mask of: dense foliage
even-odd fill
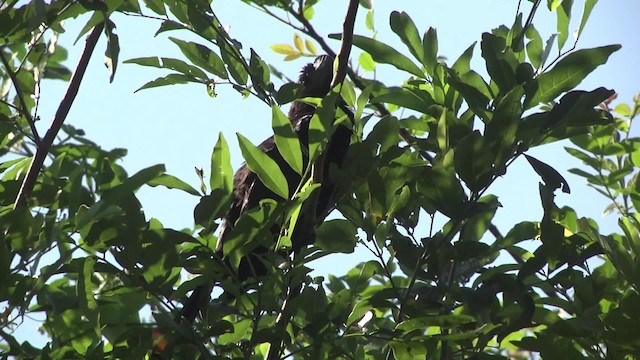
[[[101,0],[95,1],[0,1],[0,52],[2,84],[0,95],[0,247],[1,355],[22,358],[193,358],[253,358],[428,359],[561,357],[615,359],[640,357],[637,321],[640,316],[640,217],[636,212],[640,199],[636,180],[640,163],[640,140],[629,135],[632,120],[640,113],[640,99],[609,109],[615,91],[603,87],[577,91],[579,83],[619,48],[618,44],[579,50],[567,43],[573,1],[549,1],[547,9],[536,0],[527,12],[483,35],[453,62],[439,58],[437,31],[428,28],[422,36],[407,13],[391,12],[390,25],[405,50],[362,35],[344,36],[343,47],[355,46],[363,51],[357,63],[364,69],[390,63],[406,81],[391,87],[348,68],[348,78],[322,99],[306,99],[319,107],[311,122],[308,149],[302,149],[279,107],[296,99],[296,87],[257,54],[241,48],[242,39],[231,38],[207,0]],[[270,276],[257,283],[241,286],[215,258],[216,229],[229,207],[232,179],[229,146],[221,133],[211,156],[211,167],[197,189],[166,172],[162,165],[151,166],[131,175],[117,162],[127,154],[123,149],[106,150],[85,137],[84,132],[64,122],[98,38],[108,38],[105,60],[113,78],[120,60],[118,41],[110,15],[116,11],[156,18],[161,32],[171,31],[185,61],[156,54],[124,61],[167,70],[167,75],[142,85],[141,89],[186,83],[201,83],[214,97],[222,82],[272,108],[274,134],[280,151],[291,167],[309,175],[335,126],[345,118],[335,106],[340,96],[355,112],[354,135],[344,168],[334,180],[342,193],[335,217],[316,227],[316,244],[286,261],[274,257]],[[562,140],[572,141],[566,151],[583,162],[585,167],[571,170],[612,201],[608,209],[619,214],[619,234],[601,235],[597,222],[553,201],[556,191],[571,191],[559,171],[526,153],[529,149]],[[318,185],[304,179],[289,202],[266,201],[240,218],[224,250],[232,265],[253,248],[265,244],[264,229],[281,226],[280,236],[266,244],[286,249],[299,212],[308,209]],[[540,177],[539,195],[544,215],[500,230],[491,222],[501,203],[491,190],[497,178],[509,175],[510,164],[524,156]],[[167,228],[144,212],[135,192],[144,185],[177,188],[202,199],[194,210],[195,229],[186,232]],[[273,45],[287,59],[316,54],[316,47],[336,55],[312,26],[314,1],[243,1],[303,31],[308,40],[295,36],[293,45]],[[180,303],[191,290],[214,280],[235,299],[213,299],[203,317],[193,324],[175,319]],[[69,88],[46,135],[37,133],[39,83],[47,79],[69,81]],[[355,265],[348,273],[313,279],[308,274],[315,258],[353,252],[355,245],[370,249],[373,260]],[[66,66],[66,50],[56,43],[63,21],[84,14],[92,15],[80,35],[87,43],[80,62],[72,71]],[[275,163],[266,161],[250,142],[239,135],[241,151],[249,166],[275,194],[291,191]],[[30,314],[46,314],[41,330],[51,341],[42,349],[12,334]],[[534,26],[535,12],[552,11],[558,16],[558,33],[545,42]],[[597,0],[586,1],[577,33],[578,39]],[[487,69],[471,69],[471,58],[480,53]],[[179,39],[184,32],[199,36],[200,42]],[[370,13],[371,3],[360,1],[360,10]],[[302,293],[291,297],[291,290],[302,285]],[[302,151],[308,151],[309,163],[303,163]],[[553,47],[565,51],[551,57]]]

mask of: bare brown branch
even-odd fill
[[[66,92],[58,108],[50,126],[40,144],[32,161],[27,174],[23,182],[14,204],[14,208],[24,204],[34,187],[38,176],[53,142],[66,118],[78,92],[81,83],[91,57],[100,35],[102,33],[104,25],[99,23],[87,37],[85,47],[77,65]]]
[[[338,68],[334,75],[331,86],[332,88],[343,81],[346,76],[348,67],[348,62],[352,46],[355,21],[359,2],[358,0],[351,0],[349,4],[343,25],[343,33],[341,47],[338,56]]]

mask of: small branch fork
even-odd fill
[[[14,204],[14,209],[25,204],[27,199],[32,192],[47,155],[60,129],[63,124],[78,93],[79,88],[98,40],[104,28],[104,24],[97,24],[86,39],[86,44],[75,71],[71,79],[66,92],[56,112],[51,124],[44,137],[40,141],[35,155],[31,163],[27,174],[22,183],[21,187]]]

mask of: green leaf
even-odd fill
[[[437,32],[435,29],[430,27],[424,35],[423,40],[423,62],[428,72],[431,76],[435,76],[435,70],[438,63],[437,55],[438,51],[438,47]]]
[[[177,71],[188,76],[205,80],[209,78],[203,71],[196,67],[188,64],[183,61],[178,59],[159,57],[144,57],[142,58],[136,58],[127,60],[123,63],[132,63],[144,66],[169,69]]]
[[[287,180],[276,162],[259,148],[254,145],[244,136],[238,133],[237,135],[242,154],[251,171],[255,173],[264,184],[268,188],[276,194],[284,199],[288,199],[289,195],[289,192]]]
[[[164,2],[161,0],[143,0],[147,8],[148,8],[154,12],[159,15],[166,15],[166,11],[164,6]]]
[[[202,195],[198,191],[187,183],[176,177],[172,175],[167,174],[163,174],[148,182],[148,185],[153,187],[161,185],[166,187],[170,189],[176,189],[184,191],[192,195],[198,196]]]
[[[477,192],[484,188],[489,182],[491,178],[491,166],[494,160],[492,153],[486,151],[487,147],[486,142],[487,138],[481,136],[478,130],[476,130],[464,138],[455,146],[454,159],[455,170],[471,191]]]
[[[354,250],[357,243],[357,229],[353,224],[346,220],[342,219],[334,219],[323,222],[323,223],[315,229],[316,240],[314,244],[327,251],[333,253],[353,253]]]
[[[80,274],[78,274],[78,282],[77,286],[81,309],[84,311],[84,315],[90,318],[92,322],[98,320],[95,319],[97,304],[93,294],[94,292],[94,285],[92,279],[94,271],[95,260],[91,257],[86,257],[83,262],[83,266]]]
[[[234,43],[234,45],[229,44],[222,36],[217,36],[217,45],[219,46],[223,60],[227,67],[233,79],[240,85],[245,85],[248,80],[248,73],[242,56]]]
[[[524,106],[525,110],[535,106],[542,102],[548,102],[554,99],[562,93],[571,90],[580,84],[585,77],[599,66],[605,63],[611,54],[622,47],[619,45],[611,45],[609,46],[578,50],[569,54],[558,62],[552,69],[542,74],[533,81],[528,84],[526,88],[527,96]]]
[[[424,64],[424,56],[418,31],[413,21],[406,12],[393,11],[390,16],[390,22],[391,28],[400,38],[407,47],[413,56],[415,56],[418,61]]]
[[[299,139],[292,126],[291,122],[278,106],[274,104],[272,107],[272,125],[274,132],[275,142],[278,149],[283,158],[296,173],[302,174],[303,170],[302,153]]]
[[[465,193],[460,183],[455,174],[453,167],[447,164],[437,164],[435,167],[424,169],[418,183],[418,190],[424,197],[428,204],[446,216],[453,219],[461,218],[464,213]]]
[[[561,50],[564,46],[569,35],[569,24],[571,16],[571,11],[573,3],[573,0],[563,0],[560,6],[556,10],[557,23],[558,41],[558,49]]]
[[[570,189],[568,183],[555,169],[548,165],[530,156],[525,154],[524,156],[537,173],[538,173],[544,182],[547,187],[552,191],[560,188],[564,193],[570,193]]]
[[[324,148],[329,138],[332,133],[335,119],[336,102],[338,98],[338,93],[335,91],[331,91],[328,95],[323,98],[320,103],[310,121],[309,128],[309,161],[313,162],[319,154]]]
[[[270,45],[270,48],[275,52],[279,54],[286,55],[290,55],[299,53],[295,50],[294,50],[292,46],[287,44],[273,44],[275,45]]]
[[[109,70],[110,74],[110,79],[108,80],[112,83],[115,76],[116,71],[118,62],[118,58],[120,50],[118,37],[114,30],[115,30],[116,26],[109,18],[105,23],[104,31],[107,38],[107,44],[104,61],[106,66]]]
[[[219,132],[219,137],[215,145],[211,155],[211,169],[209,185],[212,191],[215,189],[220,189],[229,195],[233,189],[233,172],[231,164],[229,148],[223,134]]]
[[[353,35],[353,45],[370,54],[374,61],[378,63],[390,64],[399,69],[412,74],[420,78],[424,78],[424,74],[421,69],[414,64],[411,60],[396,50],[392,47],[377,40],[357,35]],[[332,34],[328,37],[335,39],[340,39],[340,34]]]
[[[521,102],[524,94],[524,90],[522,86],[517,86],[500,99],[497,105],[492,118],[485,127],[485,136],[490,144],[492,144],[492,152],[495,157],[494,162],[497,166],[501,167],[504,161],[510,157],[514,150],[516,135],[523,111]]]
[[[598,1],[599,0],[586,0],[584,8],[579,27],[577,33],[577,37],[579,38],[580,37],[589,17],[594,7]]]
[[[137,92],[142,90],[147,89],[164,86],[174,85],[179,84],[185,84],[190,82],[197,83],[203,83],[194,77],[182,74],[170,74],[164,77],[160,77],[145,84],[133,92]]]
[[[475,42],[466,49],[463,53],[455,62],[451,68],[452,69],[461,75],[466,73],[471,70],[470,66],[470,62],[473,56],[473,53],[476,42]]]
[[[185,56],[195,65],[223,79],[227,79],[228,75],[223,60],[214,52],[206,46],[193,42],[189,42],[175,38],[169,36],[169,39],[177,45]]]
[[[542,44],[542,39],[539,33],[532,24],[526,29],[525,35],[529,41],[526,46],[527,53],[529,60],[535,69],[540,69],[543,64],[542,57],[543,53]]]
[[[250,60],[250,67],[252,79],[255,85],[263,88],[267,87],[270,82],[270,73],[268,65],[263,61],[253,49],[251,49]]]
[[[509,92],[516,84],[515,71],[518,64],[514,54],[507,46],[504,38],[488,33],[483,33],[481,45],[482,52],[482,56],[485,60],[487,70],[492,79],[498,86],[502,94]]]
[[[364,71],[372,71],[376,69],[376,62],[372,60],[374,59],[368,54],[370,53],[362,52],[358,58],[358,62]]]
[[[395,105],[420,112],[423,112],[435,103],[428,91],[413,89],[409,89],[397,87],[390,87],[383,90],[385,91],[372,100],[373,103],[386,103]]]
[[[124,181],[120,184],[108,190],[108,196],[106,195],[102,198],[110,204],[117,204],[125,197],[136,191],[145,184],[147,184],[165,173],[165,165],[159,164],[141,170]]]

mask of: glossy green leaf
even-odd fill
[[[412,55],[414,55],[418,61],[424,64],[424,56],[422,48],[422,45],[418,31],[413,21],[406,12],[393,11],[390,16],[390,22],[391,28],[396,35],[398,35],[402,41],[408,48]]]
[[[276,194],[284,199],[288,199],[289,195],[289,190],[287,180],[275,161],[261,150],[261,149],[252,144],[246,137],[238,133],[237,135],[242,155],[250,169],[256,174],[265,185],[268,188]]]
[[[153,187],[158,186],[163,186],[170,189],[178,189],[195,196],[199,196],[201,195],[197,190],[187,183],[176,177],[172,175],[167,174],[163,174],[148,182],[148,185]]]
[[[274,132],[275,142],[281,155],[293,170],[302,175],[303,169],[302,152],[300,142],[297,134],[296,134],[290,121],[277,105],[272,105],[272,125]]]
[[[315,231],[316,239],[315,244],[325,250],[334,253],[353,253],[353,252],[357,243],[356,233],[357,235],[357,229],[353,224],[346,220],[340,219],[334,219],[323,222]]]
[[[161,0],[143,0],[143,1],[147,8],[148,8],[154,12],[159,15],[166,15],[166,11],[164,6],[164,2]]]
[[[526,49],[529,60],[535,69],[539,69],[543,66],[543,62],[542,55],[543,57],[542,39],[539,33],[532,24],[525,30],[525,37],[530,40],[526,45]]]
[[[430,106],[434,104],[434,101],[431,96],[427,91],[415,89],[409,89],[397,87],[389,87],[381,94],[375,97],[372,101],[374,103],[385,103],[397,105],[397,106],[421,112],[425,112]]]
[[[424,78],[424,73],[408,58],[400,53],[392,47],[377,40],[357,35],[353,35],[353,45],[369,53],[375,62],[393,65],[394,67],[412,74],[420,78]],[[329,36],[335,39],[339,39],[340,35],[333,34]]]
[[[482,56],[485,60],[487,70],[492,79],[497,85],[501,92],[505,94],[511,90],[516,85],[515,72],[518,62],[513,53],[506,45],[506,40],[501,37],[487,33],[483,33],[481,45],[482,52]]]
[[[210,179],[209,184],[212,191],[215,189],[221,189],[226,193],[230,194],[233,187],[233,173],[228,145],[224,136],[221,132],[212,152],[210,164],[211,168]]]
[[[610,45],[610,46],[588,49],[578,50],[569,54],[558,62],[552,69],[542,74],[527,86],[527,97],[523,108],[528,109],[542,103],[550,101],[554,99],[561,94],[574,88],[581,83],[584,78],[599,66],[605,63],[611,54],[620,49],[621,45]]]
[[[558,41],[558,48],[561,50],[564,46],[569,35],[569,24],[571,17],[571,13],[573,2],[573,0],[563,0],[560,6],[557,7],[556,12],[557,23]]]
[[[198,79],[191,76],[186,75],[182,74],[170,74],[164,77],[160,77],[145,84],[133,92],[137,92],[146,89],[165,86],[180,84],[185,84],[190,82],[195,83],[202,83]]]
[[[171,37],[169,39],[177,45],[185,56],[195,65],[221,78],[226,79],[228,78],[227,72],[225,68],[225,64],[220,57],[206,46],[193,42],[189,42]]]
[[[238,84],[245,85],[248,80],[248,73],[243,58],[241,58],[240,52],[236,47],[229,44],[222,36],[217,36],[217,44],[220,49],[223,61],[232,77]]]
[[[582,16],[580,22],[580,24],[578,28],[577,35],[578,39],[580,37],[583,31],[588,19],[590,16],[593,9],[598,1],[599,0],[586,0],[585,3]]]
[[[463,53],[455,62],[451,68],[459,74],[461,75],[466,73],[471,70],[470,63],[473,56],[473,52],[475,47],[476,42],[475,42],[467,48]]]
[[[423,61],[428,71],[431,76],[435,76],[435,69],[438,63],[437,52],[438,54],[438,46],[437,33],[436,29],[430,27],[424,35],[422,44],[424,57]]]
[[[530,156],[525,154],[524,156],[533,168],[540,176],[546,185],[552,191],[559,189],[566,193],[570,193],[570,189],[568,183],[560,173],[550,166]]]
[[[203,71],[198,68],[188,64],[178,59],[167,58],[161,57],[146,57],[142,58],[138,58],[130,59],[123,62],[126,63],[131,63],[146,66],[169,69],[177,71],[187,76],[194,77],[202,79],[208,79],[208,77]]]

